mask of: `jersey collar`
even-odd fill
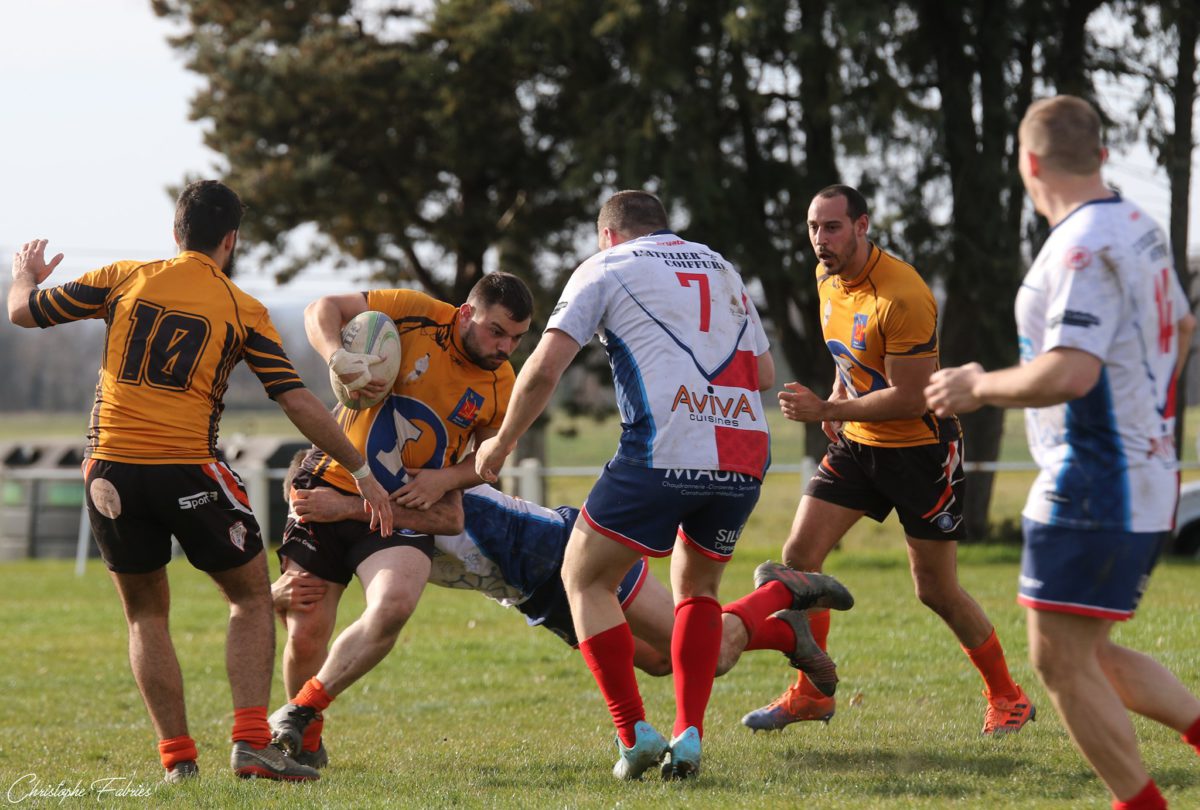
[[[178,254],[177,259],[190,259],[198,261],[207,266],[214,271],[221,272],[221,270],[218,266],[213,258],[201,252],[189,250],[185,250]]]
[[[1051,233],[1058,228],[1071,217],[1083,209],[1093,205],[1120,203],[1123,199],[1118,191],[1109,189],[1112,193],[1111,196],[1090,200],[1081,204],[1068,213],[1066,216],[1051,228]]]

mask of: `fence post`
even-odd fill
[[[269,543],[272,536],[271,530],[268,471],[265,465],[259,464],[249,468],[245,477],[247,493],[253,513],[259,525],[264,546]]]
[[[516,478],[516,492],[517,496],[527,501],[540,504],[544,503],[544,490],[541,464],[537,458],[529,457],[521,460],[517,465]]]

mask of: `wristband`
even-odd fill
[[[371,475],[371,472],[368,463],[364,463],[360,468],[351,472],[352,477],[356,480],[362,480]]]

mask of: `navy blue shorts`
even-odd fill
[[[561,576],[554,576],[533,592],[528,599],[516,606],[526,616],[529,626],[541,626],[558,636],[573,647],[578,647],[578,639],[574,629],[572,616]],[[639,593],[648,573],[647,560],[643,557],[630,568],[618,587],[617,594],[622,610],[627,610]]]
[[[677,536],[706,556],[719,561],[729,561],[739,536],[760,495],[761,481],[749,474],[721,471],[678,469],[655,469],[631,465],[615,459],[608,463],[590,492],[580,515],[593,530],[642,554],[657,557],[670,556]]]
[[[1146,588],[1150,575],[1169,532],[1136,532],[1084,530],[1044,524],[1023,518],[1024,545],[1017,603],[1030,608],[1121,621],[1131,618]]]

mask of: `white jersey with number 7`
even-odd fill
[[[739,274],[715,251],[665,230],[621,243],[588,259],[573,273],[549,319],[547,329],[559,329],[583,346],[596,333],[607,351],[624,429],[616,457],[628,463],[658,469],[682,468],[747,474],[762,479],[769,462],[769,434],[758,389],[757,357],[770,348],[761,322]]]

